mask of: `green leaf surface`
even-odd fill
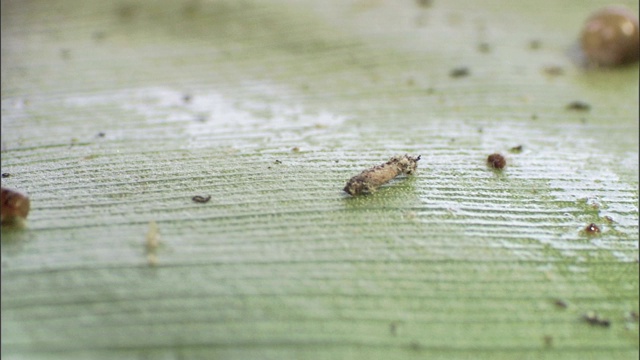
[[[638,118],[638,64],[612,70],[586,70],[575,64],[579,30],[590,13],[608,3],[601,1],[390,1],[386,0],[178,1],[2,1],[2,174],[2,186],[29,193],[32,208],[24,228],[2,226],[2,357],[8,359],[347,359],[396,358],[437,359],[638,359],[638,261]],[[416,176],[398,178],[371,195],[352,198],[341,191],[349,177],[403,153],[422,156]],[[508,157],[504,171],[487,169],[486,157],[495,151]],[[591,310],[611,322],[608,327],[591,324],[582,317]],[[573,100],[590,104],[588,112],[566,109]],[[594,222],[602,233],[590,237],[583,229]],[[191,201],[195,195],[212,196],[207,204]],[[450,76],[456,68],[467,68],[468,76]],[[146,238],[159,239],[159,247],[146,247]],[[621,2],[637,12],[638,1]],[[549,74],[548,67],[562,68],[561,74]]]

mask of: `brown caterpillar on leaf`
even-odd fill
[[[393,157],[385,163],[363,171],[349,180],[343,190],[353,196],[375,192],[381,186],[396,177],[402,174],[410,175],[414,174],[417,168],[417,163],[422,156],[413,157],[406,155]]]

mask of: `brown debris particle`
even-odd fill
[[[1,215],[0,222],[3,224],[11,224],[26,219],[30,209],[30,201],[27,196],[19,192],[3,187],[1,190]]]
[[[608,327],[611,325],[611,321],[608,319],[602,318],[597,314],[593,311],[590,311],[583,315],[583,320],[590,324],[594,326]]]
[[[381,186],[396,177],[402,174],[410,175],[414,174],[417,168],[417,163],[422,156],[413,157],[406,155],[393,157],[385,163],[363,171],[349,180],[343,190],[353,196],[375,192]]]
[[[639,22],[636,12],[621,6],[610,6],[599,10],[591,15],[586,21],[581,34],[581,46],[589,66],[593,66],[614,67],[638,61],[640,57],[640,39]]]
[[[470,75],[470,70],[466,67],[459,67],[452,69],[449,74],[450,76],[451,77],[456,78],[465,77],[469,75]]]
[[[589,235],[595,235],[600,234],[601,230],[600,229],[596,224],[592,223],[591,224],[590,224],[584,229],[585,233]]]
[[[570,103],[566,106],[567,111],[568,110],[581,111],[588,111],[592,108],[591,107],[588,103],[581,101],[574,101]]]
[[[494,154],[489,155],[487,159],[487,163],[491,168],[498,169],[503,169],[506,165],[506,160],[503,155],[502,155],[498,153],[494,153]]]
[[[299,152],[300,150],[300,148],[296,146],[297,147],[294,147],[290,150],[293,152]]]
[[[206,196],[195,195],[197,196],[192,197],[192,201],[198,203],[206,203],[211,200],[211,196],[209,195],[205,197]]]

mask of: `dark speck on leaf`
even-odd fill
[[[609,327],[611,324],[611,320],[607,319],[601,317],[593,311],[590,311],[583,315],[583,319],[588,323],[595,326]]]
[[[459,67],[451,70],[449,74],[450,76],[451,77],[456,78],[465,77],[471,74],[468,68],[466,67]]]
[[[596,224],[592,223],[588,225],[584,230],[588,235],[596,235],[600,233],[601,231],[599,227]]]
[[[199,203],[207,203],[209,200],[210,202],[211,197],[210,195],[205,197],[198,195],[197,195],[192,198],[193,203],[194,202]]]
[[[567,111],[568,110],[581,111],[588,111],[592,108],[591,107],[588,103],[581,101],[574,101],[570,103],[566,106]]]
[[[506,159],[501,154],[495,153],[488,156],[487,161],[488,165],[492,168],[497,169],[503,169],[506,165]]]
[[[11,174],[9,173],[2,173],[1,176],[2,178],[6,178],[11,176]]]

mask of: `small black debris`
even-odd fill
[[[574,101],[570,103],[566,106],[567,111],[568,110],[581,111],[589,111],[591,108],[590,104],[587,103],[582,101]]]
[[[205,197],[198,195],[197,195],[192,198],[193,203],[194,202],[199,203],[207,203],[209,200],[210,202],[211,197],[210,195]]]
[[[470,75],[470,70],[466,67],[459,67],[452,69],[449,74],[450,76],[451,77],[456,78],[465,77],[469,75]]]

